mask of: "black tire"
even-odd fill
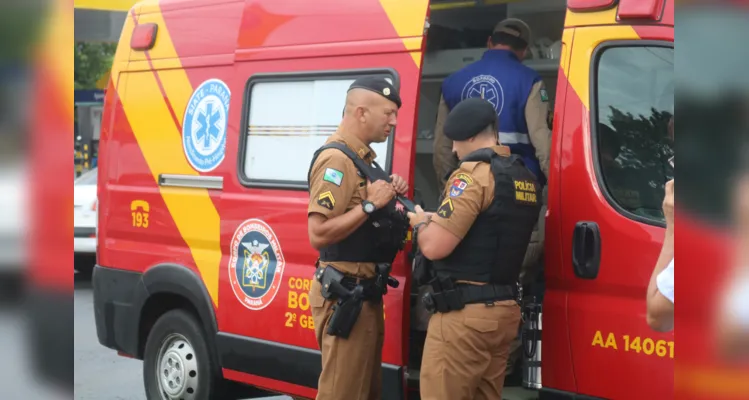
[[[157,374],[161,372],[159,356],[161,348],[165,341],[174,335],[181,335],[188,343],[192,350],[185,353],[193,355],[183,358],[187,360],[195,360],[196,368],[190,367],[190,361],[185,361],[182,366],[185,379],[194,372],[196,376],[191,382],[197,381],[197,389],[185,383],[184,396],[176,398],[181,399],[207,400],[222,398],[220,393],[223,380],[220,375],[219,368],[215,361],[217,358],[212,354],[204,332],[196,317],[184,309],[175,309],[165,313],[158,319],[149,333],[145,347],[143,366],[143,374],[147,400],[162,400]],[[192,387],[192,393],[187,393]]]

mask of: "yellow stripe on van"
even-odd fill
[[[405,47],[409,50],[417,68],[420,68],[421,59],[421,55],[420,51],[423,39],[428,4],[430,0],[379,0],[381,5],[400,38],[402,38]]]
[[[565,27],[575,27],[599,25],[617,24],[616,18],[618,7],[613,7],[607,10],[594,12],[574,12],[567,9],[565,17]]]
[[[574,42],[571,47],[571,68],[569,67],[564,71],[569,82],[587,110],[590,110],[590,74],[596,71],[591,72],[591,66],[592,56],[595,49],[600,43],[604,42],[620,40],[636,40],[640,37],[631,26],[621,26],[614,25],[610,26],[602,26],[582,28],[576,28],[574,31]]]
[[[74,9],[89,9],[107,11],[116,11],[125,12],[131,9],[140,0],[74,0]]]
[[[161,173],[192,175],[200,175],[188,164],[183,151],[181,135],[167,106],[153,71],[127,73],[126,85],[120,95],[125,113],[140,149],[156,182]],[[181,235],[188,247],[214,304],[218,308],[219,269],[221,260],[220,237],[220,217],[206,189],[194,189],[159,187],[160,193]],[[181,68],[157,72],[165,93],[180,124],[188,101],[193,89],[185,71]],[[177,55],[160,11],[145,15],[138,22],[156,22],[160,25],[157,42],[150,54],[156,57],[176,58]]]
[[[127,69],[131,52],[130,44],[134,27],[135,26],[131,16],[129,14],[124,22],[122,32],[120,37],[120,41],[113,58],[112,67],[110,74],[113,88],[117,90],[120,77],[120,74]]]

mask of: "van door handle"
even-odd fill
[[[596,222],[584,221],[576,223],[573,239],[573,265],[576,276],[583,279],[595,279],[599,271],[601,255],[601,240],[599,227]]]

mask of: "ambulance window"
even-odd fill
[[[592,128],[602,188],[611,202],[619,211],[632,218],[644,222],[664,223],[662,205],[666,182],[673,177],[673,169],[668,161],[673,155],[673,141],[668,128],[674,111],[674,49],[668,45],[621,45],[602,47],[596,52],[595,63]]]
[[[313,153],[335,132],[341,119],[348,87],[362,72],[356,74],[318,75],[313,74],[252,77],[248,85],[248,103],[245,107],[247,125],[246,135],[239,143],[245,153],[240,155],[239,179],[247,186],[306,188],[308,171]],[[377,155],[376,162],[386,170],[390,171],[391,138],[383,143],[375,143],[371,146]],[[394,79],[381,71],[374,75],[381,75],[392,83]],[[280,168],[278,159],[284,160]]]

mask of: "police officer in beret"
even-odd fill
[[[425,400],[448,399],[452,400],[481,398],[500,400],[510,344],[517,335],[521,312],[519,305],[519,274],[531,233],[537,220],[540,207],[540,192],[537,178],[525,165],[521,157],[510,153],[509,148],[498,143],[497,134],[498,125],[496,112],[490,103],[480,98],[470,98],[456,105],[445,121],[444,132],[452,141],[460,163],[447,182],[437,211],[433,214],[424,212],[420,207],[408,214],[420,252],[430,265],[426,280],[433,290],[422,299],[428,310],[434,313],[429,322],[420,375],[421,398]]]
[[[394,197],[398,194],[405,195],[408,191],[408,182],[396,175],[390,175],[391,183],[384,180],[369,181],[356,166],[354,160],[341,150],[324,146],[314,155],[309,174],[308,234],[311,245],[319,251],[318,265],[309,293],[310,304],[317,342],[322,354],[322,372],[319,378],[317,400],[381,399],[381,361],[384,336],[384,316],[381,296],[374,295],[363,302],[352,329],[344,335],[329,332],[338,298],[330,295],[331,278],[350,291],[357,286],[371,283],[376,274],[376,263],[391,263],[398,250],[394,244],[382,243],[395,235],[388,230],[388,219],[394,205]],[[396,123],[401,100],[395,87],[381,77],[366,77],[355,80],[348,90],[342,120],[336,132],[327,140],[326,145],[336,143],[344,145],[352,154],[371,166],[377,156],[369,144],[384,142],[391,133]],[[408,228],[408,222],[404,212],[402,216],[403,233],[402,241]]]

